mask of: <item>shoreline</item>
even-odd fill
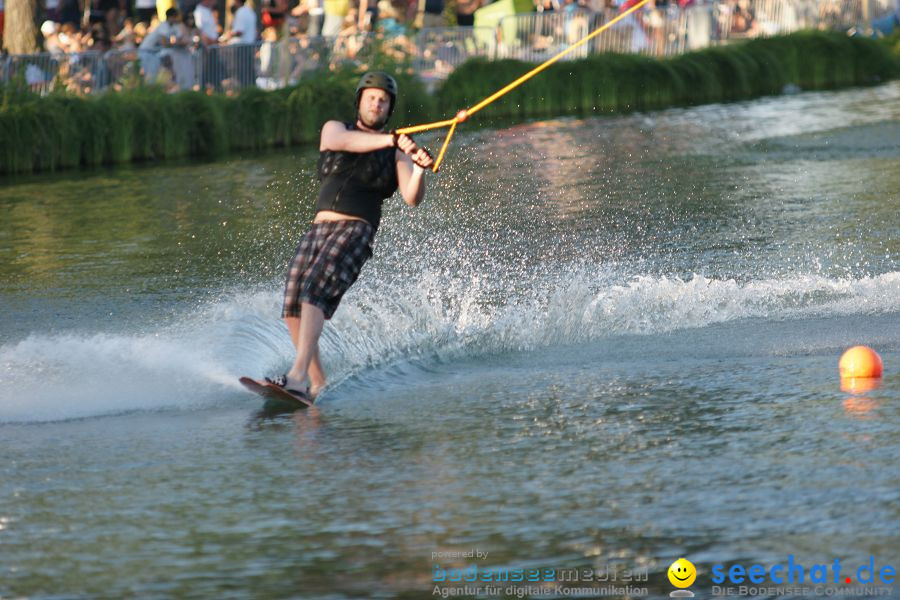
[[[146,86],[88,97],[59,93],[40,96],[11,84],[0,88],[0,175],[46,173],[71,169],[194,158],[214,158],[239,151],[300,146],[316,141],[321,122],[335,118],[352,118],[352,91],[359,73],[348,68],[334,72],[323,71],[290,88],[271,91],[250,88],[233,97],[188,91],[169,94],[158,88]],[[534,80],[485,109],[480,118],[523,119],[614,114],[754,99],[773,95],[876,85],[900,77],[900,57],[891,38],[881,41],[830,32],[805,31],[783,36],[750,40],[726,46],[712,47],[662,60],[639,55],[601,54],[554,64]],[[516,60],[471,60],[455,70],[436,92],[429,95],[423,82],[410,73],[397,73],[401,92],[394,115],[394,123],[413,124],[441,118],[488,96],[499,84],[516,78],[534,65]]]

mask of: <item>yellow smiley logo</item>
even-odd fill
[[[672,585],[678,588],[686,588],[693,584],[696,578],[696,570],[693,564],[684,558],[680,558],[670,566],[668,573],[668,577]]]

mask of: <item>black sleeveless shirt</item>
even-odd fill
[[[327,150],[321,151],[318,163],[318,175],[322,184],[316,203],[316,212],[330,210],[365,219],[376,231],[380,222],[383,199],[391,197],[398,187],[395,148],[386,148],[366,153],[359,153]],[[356,130],[355,124],[344,123],[348,130]]]

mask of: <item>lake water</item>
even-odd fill
[[[331,384],[310,411],[272,416],[237,384],[237,376],[281,373],[292,359],[290,340],[279,318],[283,271],[313,214],[315,151],[307,148],[233,158],[210,164],[137,166],[5,181],[0,196],[0,597],[71,598],[424,598],[456,588],[439,574],[532,569],[595,569],[634,597],[668,597],[668,565],[683,555],[697,567],[696,597],[712,597],[714,565],[788,564],[842,564],[856,582],[858,565],[900,563],[900,82],[875,88],[799,95],[626,116],[557,120],[458,132],[441,174],[430,178],[426,202],[415,211],[389,200],[372,259],[325,331],[321,348]],[[842,350],[857,343],[873,346],[885,361],[885,378],[874,391],[842,392],[836,365]],[[527,593],[496,594],[482,583],[481,597],[570,597],[545,581]]]

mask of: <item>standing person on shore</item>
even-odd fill
[[[321,35],[325,37],[334,37],[338,35],[343,27],[344,21],[350,11],[350,4],[349,0],[323,0],[324,21],[322,26]]]
[[[212,9],[216,6],[216,0],[201,0],[193,12],[195,24],[199,31],[203,50],[202,85],[204,89],[220,91],[221,87],[222,72],[218,51],[218,40],[219,36],[218,25]]]
[[[326,122],[321,131],[318,168],[321,185],[316,204],[316,213],[311,229],[301,240],[288,270],[282,314],[298,354],[286,375],[266,379],[270,385],[275,385],[300,398],[313,400],[325,384],[326,378],[320,359],[318,343],[325,321],[332,317],[343,295],[356,280],[363,265],[372,254],[372,244],[380,221],[382,203],[399,189],[405,204],[415,208],[422,201],[425,193],[424,171],[434,163],[432,157],[409,136],[383,132],[396,103],[398,89],[394,78],[384,73],[374,72],[363,75],[356,89],[356,119],[353,124],[333,120]]]
[[[220,38],[220,42],[227,42],[229,46],[226,55],[233,80],[237,81],[241,88],[248,87],[254,84],[256,80],[255,63],[255,56],[257,36],[257,23],[256,14],[253,9],[246,5],[243,0],[233,0],[231,8],[233,15],[231,30]]]
[[[446,25],[443,16],[444,4],[444,0],[418,0],[416,17],[414,23],[415,27],[420,28],[440,28]]]
[[[194,72],[193,61],[189,48],[191,41],[191,35],[189,31],[179,20],[179,11],[174,8],[169,8],[166,12],[166,20],[160,23],[145,36],[139,47],[139,56],[149,82],[157,82],[157,72],[164,61],[170,64],[174,80],[180,89],[190,89],[194,79]]]
[[[474,12],[482,6],[482,0],[459,0],[456,5],[456,9],[457,25],[469,27],[474,26]]]
[[[150,27],[153,17],[157,15],[156,0],[135,0],[135,11],[137,15],[137,23],[144,23],[146,27]]]
[[[254,44],[257,40],[257,21],[256,14],[253,9],[245,4],[244,0],[233,0],[231,8],[233,18],[230,31],[223,35],[220,40],[224,42],[247,44]]]

